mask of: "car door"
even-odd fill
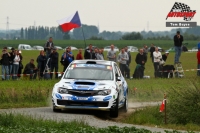
[[[115,65],[115,76],[117,73],[118,77],[116,77],[116,84],[118,88],[119,92],[118,90],[119,96],[119,103],[122,102],[124,96],[123,93],[123,79],[120,71],[117,65],[115,63],[114,67]]]

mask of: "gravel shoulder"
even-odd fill
[[[2,109],[1,108],[0,113],[6,112],[7,114],[8,112],[24,114],[24,115],[28,115],[32,116],[36,118],[40,118],[53,120],[58,121],[72,121],[74,120],[83,121],[87,123],[91,126],[102,128],[110,126],[126,127],[125,126],[129,127],[133,126],[137,128],[142,128],[150,130],[153,132],[164,132],[164,130],[166,130],[173,131],[169,129],[155,128],[157,127],[150,127],[138,125],[129,124],[121,123],[109,120],[105,117],[102,116],[106,116],[110,113],[107,112],[90,110],[65,110],[59,113],[55,113],[53,112],[51,107],[41,107],[39,108],[28,108],[10,109]],[[160,102],[145,102],[141,103],[135,103],[133,104],[129,103],[129,112],[131,112],[134,108],[138,108],[148,106],[153,106],[160,104]],[[120,115],[122,114],[121,112]]]

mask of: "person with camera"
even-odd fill
[[[154,65],[154,74],[155,78],[159,77],[159,67],[160,63],[159,65],[161,58],[162,60],[162,55],[161,54],[158,50],[158,47],[156,47],[154,53],[153,51]]]
[[[13,67],[13,72],[12,70],[13,73],[12,78],[13,80],[17,80],[17,76],[19,67],[20,57],[16,49],[14,52],[13,66],[12,69]]]
[[[58,79],[58,61],[59,55],[56,48],[53,48],[53,50],[49,56],[50,60],[51,59],[50,66],[51,72],[50,77],[52,80],[53,75],[53,71],[55,68],[55,78]]]
[[[37,70],[39,70],[35,67],[34,63],[34,59],[31,59],[29,63],[27,64],[26,65],[24,69],[23,74],[30,74],[30,80],[35,79],[36,79],[37,75]]]
[[[66,52],[64,52],[61,58],[61,62],[64,67],[63,70],[64,73],[65,71],[68,66],[73,60],[73,56],[74,55],[70,54],[70,48],[68,48],[70,47],[66,48]]]
[[[9,69],[10,61],[9,63],[10,57],[10,55],[7,51],[7,47],[4,47],[2,51],[1,58],[2,58],[1,62],[2,60],[2,80],[9,80]]]
[[[49,56],[51,53],[54,47],[53,38],[51,37],[49,37],[49,39],[46,43],[44,49],[44,50],[46,53],[47,58],[49,58]]]
[[[182,47],[183,37],[184,36],[180,35],[180,31],[177,31],[177,33],[174,37],[174,43],[175,51],[174,64],[175,64],[179,63],[179,59],[181,55],[182,48],[180,47]]]
[[[39,79],[43,78],[43,72],[44,72],[47,59],[43,50],[42,51],[41,49],[40,54],[37,58],[37,64],[38,62],[37,68],[38,66],[38,70],[39,76],[38,74],[39,78]]]

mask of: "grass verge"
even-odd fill
[[[92,127],[81,121],[63,122],[65,121],[56,122],[58,121],[40,119],[36,119],[30,116],[24,116],[20,114],[15,114],[15,115],[11,113],[2,113],[0,116],[1,121],[0,122],[0,132],[3,133],[13,132],[16,133],[23,133],[21,132],[28,133],[38,133],[36,132],[45,133],[136,133],[134,132],[141,133],[151,133],[151,131],[144,129],[138,129],[134,127],[126,127],[120,128],[115,126],[104,128],[98,128]],[[167,131],[165,132],[171,133],[171,131]]]

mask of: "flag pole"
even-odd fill
[[[166,116],[167,118],[166,113],[166,108],[167,110],[166,105],[166,94],[164,94],[164,102],[165,110],[164,108],[165,116],[165,124],[167,124],[167,121],[166,118],[167,120]]]
[[[83,26],[81,27],[84,40],[85,46],[86,49],[86,45],[85,36],[83,30]]]

